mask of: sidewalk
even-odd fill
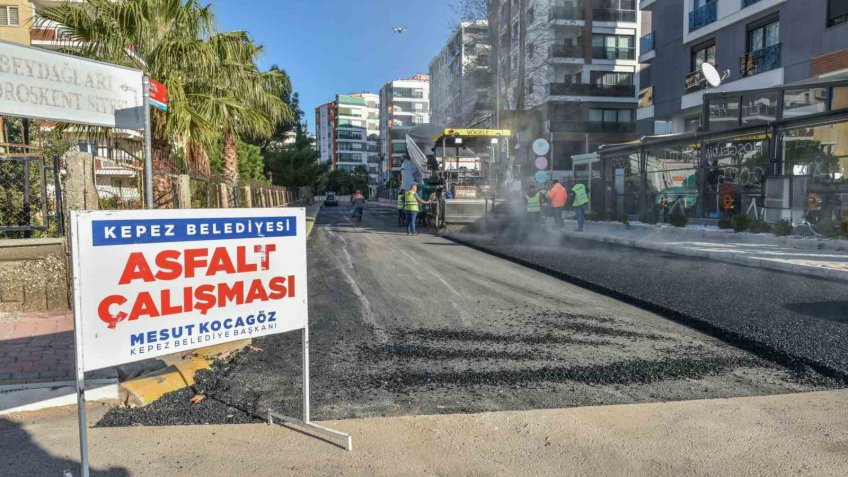
[[[576,232],[576,220],[566,220],[563,235],[657,251],[706,258],[727,263],[753,266],[816,277],[848,281],[848,240],[826,240],[798,237],[779,237],[769,234],[735,233],[731,230],[709,229],[702,227],[678,228],[666,225],[631,224],[629,228],[623,224],[615,222],[586,222],[586,232]]]
[[[153,427],[90,428],[89,449],[93,475],[175,476],[220,475],[407,475],[641,475],[664,476],[695,475],[795,475],[844,476],[848,452],[848,390],[713,400],[470,414],[354,419],[322,423],[353,435],[353,452],[346,452],[328,441],[280,426],[261,424]],[[65,468],[78,475],[78,438],[75,407],[68,407],[0,417],[0,452],[4,457],[4,471],[11,475],[60,475]],[[89,422],[94,425],[107,408],[95,403],[89,407]]]
[[[0,385],[46,382],[73,379],[74,373],[74,355],[73,314],[69,311],[50,314],[0,314]]]

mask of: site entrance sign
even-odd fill
[[[83,370],[88,371],[217,344],[305,328],[307,321],[305,219],[303,209],[160,210],[124,212],[104,211],[75,213],[72,219],[76,325],[79,335]]]
[[[351,435],[311,423],[309,404],[309,349],[305,210],[301,208],[264,209],[80,211],[70,213],[75,325],[76,368],[82,476],[89,476],[84,376],[88,371],[232,341],[298,330],[302,332],[303,398],[303,416],[300,420],[268,410],[269,423],[276,419],[336,438],[344,439],[346,449],[352,450]]]

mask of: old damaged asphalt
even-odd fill
[[[318,420],[369,416],[493,411],[756,395],[806,391],[838,387],[842,383],[804,367],[784,367],[647,311],[579,287],[540,272],[426,233],[410,238],[396,224],[395,208],[369,203],[363,224],[353,224],[346,207],[323,208],[309,242],[309,279],[312,397],[312,418]],[[300,333],[290,333],[258,339],[253,344],[262,351],[245,351],[199,375],[194,388],[177,391],[142,409],[112,409],[98,424],[104,426],[247,422],[262,420],[269,408],[295,416],[300,415]],[[678,282],[677,295],[709,307],[713,295],[702,296],[700,286]],[[642,251],[618,256],[617,269],[627,269],[626,257],[638,258]],[[199,405],[188,402],[195,392],[207,396]],[[589,261],[587,250],[571,259]],[[693,266],[693,278],[702,273]]]

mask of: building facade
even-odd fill
[[[430,63],[430,94],[431,122],[449,127],[487,127],[492,125],[493,116],[492,89],[492,72],[489,68],[491,47],[487,20],[479,20],[472,22],[463,22],[456,28],[445,46]]]
[[[371,93],[356,93],[344,95],[337,95],[335,100],[327,103],[316,108],[316,142],[321,162],[330,163],[332,170],[343,170],[352,171],[361,166],[367,169],[372,183],[377,184],[381,176],[379,155],[380,119],[379,95]]]
[[[407,153],[406,132],[417,125],[430,123],[430,106],[429,101],[430,79],[429,75],[419,74],[410,78],[394,80],[386,84],[380,91],[380,136],[381,152],[383,159],[383,169],[387,174],[399,172],[404,158]]]
[[[640,14],[635,0],[494,0],[489,3],[489,23],[496,52],[494,61],[497,89],[496,105],[503,111],[537,111],[542,123],[532,134],[541,134],[553,142],[553,168],[559,170],[571,170],[571,156],[596,151],[600,145],[625,141],[635,137],[636,115],[639,86],[638,39],[640,35]],[[530,144],[532,137],[518,137],[519,144]]]
[[[705,92],[716,92],[707,85],[701,71],[701,64],[707,62],[715,66],[724,79],[718,91],[729,92],[769,88],[821,78],[837,79],[848,77],[848,1],[838,0],[641,0],[641,8],[651,15],[652,30],[641,38],[640,60],[646,67],[643,72],[640,105],[637,115],[639,134],[694,132],[704,127],[701,108]],[[770,116],[777,104],[759,102],[742,105],[741,109],[757,109]]]

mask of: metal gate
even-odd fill
[[[0,237],[15,238],[23,238],[32,237],[35,232],[42,236],[60,236],[64,234],[62,215],[62,192],[60,178],[60,160],[57,156],[51,159],[44,158],[37,148],[15,144],[0,144]]]

